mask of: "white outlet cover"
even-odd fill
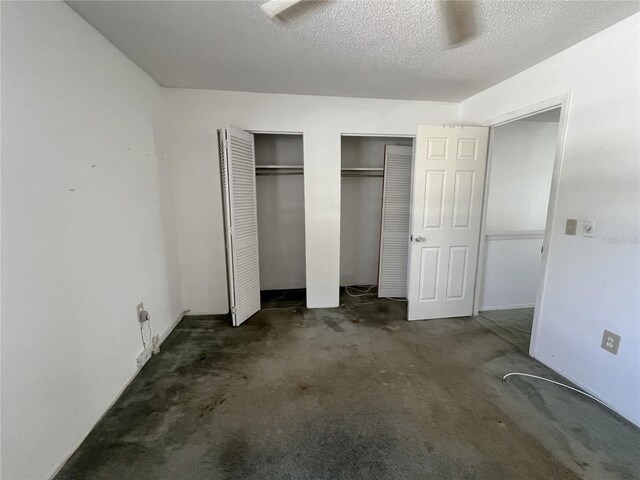
[[[594,236],[595,226],[595,222],[591,220],[582,220],[581,223],[581,235],[583,236],[592,237]]]

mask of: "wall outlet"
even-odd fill
[[[566,221],[565,234],[568,235],[576,235],[577,229],[577,219],[567,219]]]
[[[136,313],[137,313],[136,317],[140,322],[140,316],[142,311],[144,311],[144,306],[143,301],[136,306]]]
[[[136,359],[137,364],[138,368],[142,367],[151,358],[152,354],[152,349],[150,348],[146,348],[140,353]]]
[[[617,355],[621,338],[620,336],[607,330],[604,330],[601,344],[601,348],[606,350],[615,355]]]

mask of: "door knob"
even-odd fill
[[[426,238],[419,235],[415,235],[414,237],[414,241],[417,242],[425,242],[426,240]]]

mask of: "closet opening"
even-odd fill
[[[303,308],[306,304],[305,233],[303,147],[303,134],[263,133],[254,133],[255,170],[256,178],[256,203],[258,234],[259,269],[261,308],[270,308],[299,306]]]
[[[407,269],[410,228],[411,177],[413,161],[413,137],[396,137],[341,135],[341,213],[340,268],[340,304],[379,297],[407,299]]]

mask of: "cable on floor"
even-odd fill
[[[595,401],[612,410],[612,407],[593,396],[581,390],[559,382],[549,379],[535,375],[525,373],[514,372],[506,374],[501,378],[504,383],[509,376],[521,376],[533,378],[541,380],[561,386],[574,391],[587,397]]]
[[[371,292],[371,288],[372,289],[378,285],[371,285],[366,290],[362,290],[355,287],[345,286],[345,291],[349,296],[354,297],[360,297],[375,293],[376,292]],[[350,288],[359,292],[362,292],[359,294],[352,294],[349,290]]]
[[[359,292],[365,293],[369,293],[371,289],[377,286],[378,285],[361,285],[361,287],[369,287],[365,290],[363,290],[357,287],[353,286],[345,286],[345,288],[350,288]]]

